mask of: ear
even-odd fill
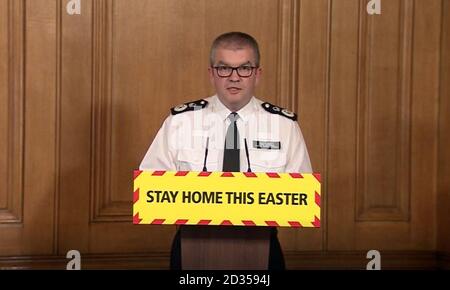
[[[214,85],[214,69],[210,67],[208,67],[208,73],[211,84]]]
[[[258,85],[261,77],[262,75],[262,71],[263,71],[261,67],[258,67],[255,71],[255,84]]]

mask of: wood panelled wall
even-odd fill
[[[208,96],[213,93],[207,77],[209,47],[213,39],[222,32],[240,30],[254,35],[260,42],[264,75],[257,94],[260,98],[296,110],[308,146],[314,170],[322,173],[324,202],[321,229],[280,229],[280,237],[289,268],[365,268],[367,250],[381,250],[383,268],[433,268],[448,260],[450,234],[448,212],[450,205],[449,165],[450,108],[449,1],[403,0],[382,0],[382,15],[367,15],[366,0],[105,0],[81,1],[81,15],[67,15],[65,0],[0,0],[0,267],[65,268],[65,252],[72,249],[81,251],[83,268],[167,268],[170,246],[175,230],[173,226],[133,226],[131,222],[132,170],[137,167],[170,108],[179,103]]]
[[[450,58],[450,0],[444,0],[442,9],[443,15],[442,33],[441,78],[440,85],[441,93],[439,109],[440,111],[439,149],[438,193],[438,222],[437,247],[442,266],[450,270],[450,236],[449,232],[450,222],[450,216],[449,212],[450,206],[450,152],[448,148],[450,148]]]

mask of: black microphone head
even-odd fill
[[[208,152],[209,142],[209,137],[207,137],[206,147],[205,150],[204,165],[202,171],[205,172],[207,171],[206,163],[207,159]]]
[[[250,165],[249,155],[247,143],[246,138],[244,138],[244,142],[246,155],[247,158],[248,168],[247,172],[252,172]]]

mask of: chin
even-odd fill
[[[225,94],[221,97],[222,101],[222,102],[226,103],[229,105],[239,107],[244,103],[245,103],[251,98],[248,98],[240,94],[232,95],[228,94]]]
[[[244,102],[244,98],[241,96],[229,96],[225,99],[231,104],[239,104],[243,102]]]
[[[249,98],[245,96],[240,93],[235,95],[227,94],[225,96],[226,100],[230,103],[234,103],[238,104],[239,103],[246,102]]]

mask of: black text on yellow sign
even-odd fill
[[[320,227],[320,202],[321,196],[320,175],[316,174],[284,173],[245,173],[197,172],[145,171],[135,171],[134,190],[133,223],[138,224],[179,224],[202,225],[242,225],[265,226],[308,227]]]
[[[225,203],[230,204],[254,204],[255,202],[262,205],[303,205],[307,206],[307,194],[295,192],[293,193],[286,193],[280,192],[276,193],[268,192],[260,192],[256,193],[252,192],[225,192],[217,191],[213,192],[201,191],[177,191],[163,190],[165,191],[157,190],[149,190],[147,193],[147,203],[174,203],[179,202],[183,203],[206,204],[221,204]]]

